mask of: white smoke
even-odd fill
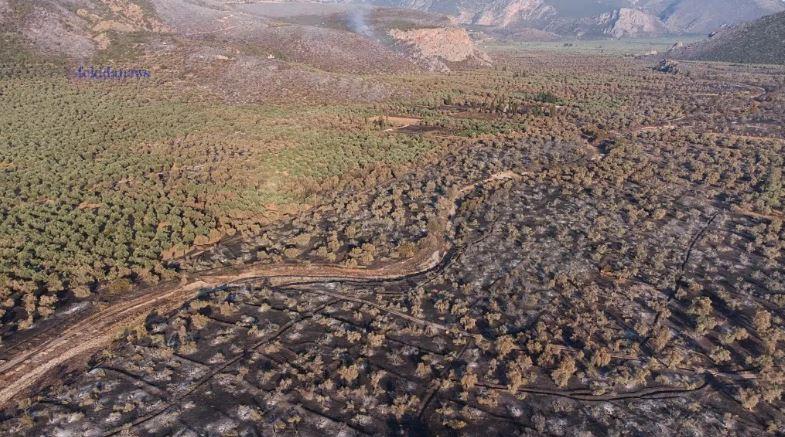
[[[357,5],[354,10],[348,11],[348,23],[352,31],[358,34],[370,37],[373,37],[373,30],[369,25],[367,20],[369,13],[369,8]]]

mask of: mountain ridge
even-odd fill
[[[785,10],[785,3],[778,0],[599,0],[590,4],[577,0],[367,0],[362,3],[442,13],[451,17],[459,24],[499,28],[526,27],[568,35],[621,37],[628,36],[650,36],[670,34],[707,34],[727,26],[731,26]]]

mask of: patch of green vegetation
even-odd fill
[[[408,31],[435,27],[433,26],[428,26],[407,20],[399,19],[392,19],[384,22],[384,27],[385,33],[390,30],[395,29],[403,31]]]
[[[279,18],[280,21],[286,23],[295,25],[310,26],[346,31],[352,31],[351,27],[346,18],[346,17],[340,14],[320,15],[301,15]]]
[[[29,48],[29,44],[25,41],[16,32],[9,31],[5,32],[0,32],[0,57],[3,61],[0,65],[0,75],[9,74],[13,71],[22,71],[25,66],[35,62],[37,57]]]
[[[502,120],[486,120],[468,119],[459,121],[456,127],[456,135],[463,136],[470,138],[474,138],[485,135],[494,135],[509,134],[525,130],[525,126],[522,124],[506,122]]]
[[[549,92],[544,91],[538,93],[534,96],[534,100],[541,103],[558,104],[562,103],[560,99],[556,96]]]
[[[67,69],[57,64],[18,64],[13,61],[0,65],[0,129],[3,133],[0,148],[0,281],[13,285],[2,290],[0,298],[18,300],[30,293],[40,295],[127,278],[154,282],[169,275],[161,256],[172,247],[189,248],[197,237],[205,237],[213,231],[229,233],[253,224],[253,214],[264,213],[267,204],[302,202],[303,191],[295,185],[297,180],[317,181],[378,163],[398,164],[413,161],[434,147],[425,140],[368,130],[362,120],[374,111],[366,106],[229,105],[171,85],[171,73],[162,73],[149,80],[102,81],[69,79]]]
[[[339,175],[363,166],[375,163],[398,164],[415,160],[433,148],[433,144],[424,139],[404,135],[394,136],[386,136],[377,132],[365,131],[325,137],[316,132],[309,138],[292,147],[281,150],[271,156],[263,165],[273,171],[284,169],[292,176],[321,179]]]
[[[515,50],[578,54],[632,55],[647,53],[654,51],[662,53],[668,50],[677,42],[689,43],[701,40],[704,36],[692,35],[674,37],[604,39],[576,40],[565,40],[549,42],[512,42],[490,43],[483,47],[490,52]]]
[[[236,46],[243,55],[259,57],[260,58],[266,58],[270,55],[273,55],[278,61],[287,62],[289,59],[287,55],[279,49],[277,49],[255,43],[241,43]]]
[[[130,62],[141,57],[144,53],[142,45],[149,42],[155,36],[152,33],[143,31],[135,32],[127,32],[119,33],[115,31],[110,31],[106,34],[112,43],[104,50],[98,51],[93,59],[94,62],[101,63],[112,62],[118,60],[122,60],[125,62]]]
[[[157,12],[155,6],[151,0],[133,0],[141,9],[146,18],[150,19],[151,18],[157,19],[158,17]]]

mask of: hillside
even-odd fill
[[[672,51],[671,56],[676,58],[743,63],[766,64],[785,64],[785,12],[762,18],[756,21],[723,31],[713,36],[706,41]]]
[[[785,3],[779,0],[648,0],[643,3],[646,10],[659,17],[672,32],[677,33],[706,34],[717,30],[725,26],[730,26],[754,20],[764,16],[785,10]]]
[[[412,9],[366,8],[336,4],[317,4],[304,2],[268,3],[234,3],[222,0],[41,0],[29,3],[12,0],[1,0],[0,15],[7,26],[38,53],[70,59],[138,59],[176,50],[187,57],[189,66],[204,73],[229,66],[242,78],[253,77],[248,86],[260,79],[267,82],[298,82],[307,77],[306,84],[291,84],[295,88],[310,88],[315,83],[331,82],[333,78],[317,78],[324,73],[349,74],[411,72],[423,69],[448,70],[444,60],[457,67],[453,52],[469,53],[460,60],[466,65],[487,64],[464,29],[457,27],[445,16]],[[423,52],[415,44],[403,43],[391,35],[391,31],[413,31],[431,28],[439,42]],[[271,80],[271,76],[282,76],[287,78]],[[211,74],[198,74],[202,78],[210,78]],[[282,87],[276,87],[271,93],[277,93]],[[216,80],[226,75],[218,73]]]
[[[0,4],[0,15],[5,15],[9,17],[5,24],[13,32],[17,32],[34,45],[39,51],[49,54],[60,54],[72,57],[82,58],[93,55],[98,51],[107,49],[118,35],[127,35],[141,32],[162,33],[171,30],[157,17],[147,1],[117,0],[38,0],[30,2],[24,2],[17,0],[6,0]]]

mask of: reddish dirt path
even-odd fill
[[[20,348],[0,366],[0,406],[4,406],[33,387],[40,384],[50,372],[74,359],[108,346],[126,329],[142,322],[151,311],[166,312],[173,310],[194,297],[199,290],[256,279],[266,279],[275,285],[317,281],[368,280],[392,281],[428,271],[437,266],[447,254],[448,244],[444,238],[431,238],[418,254],[406,260],[390,263],[374,268],[348,268],[331,265],[267,265],[255,264],[238,269],[230,268],[204,272],[190,276],[180,284],[163,288],[154,288],[143,292],[137,297],[108,306],[80,319],[68,321],[66,326],[57,329],[44,331],[41,335],[45,339],[33,338],[28,348]],[[457,208],[455,203],[465,194],[482,185],[502,180],[519,179],[520,175],[509,171],[495,174],[484,180],[464,187],[450,199],[453,205],[441,218],[446,229]],[[36,340],[42,340],[34,346]]]

